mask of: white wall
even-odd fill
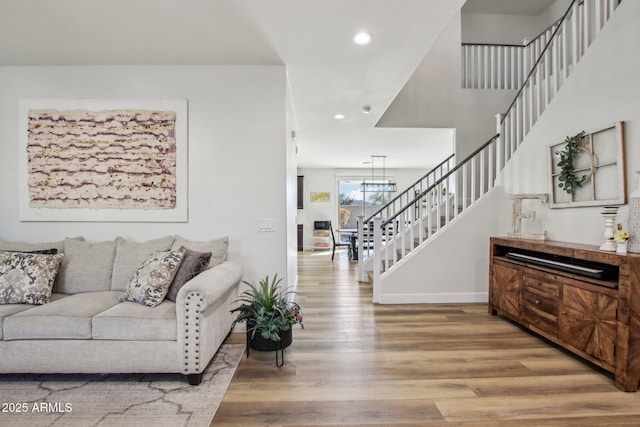
[[[242,262],[245,280],[254,280],[267,274],[287,275],[286,175],[287,171],[285,100],[285,69],[281,66],[250,67],[246,66],[70,66],[66,67],[0,67],[0,201],[0,238],[8,240],[46,241],[81,235],[91,241],[113,239],[119,235],[139,241],[172,234],[179,234],[195,240],[204,240],[224,235],[230,236],[229,258]],[[102,222],[20,222],[18,214],[18,101],[24,98],[115,99],[188,99],[189,119],[189,181],[188,186],[189,220],[185,223]],[[273,218],[275,233],[257,233],[257,219]]]
[[[538,16],[494,14],[462,13],[462,41],[466,43],[487,43],[510,44],[521,44],[524,38],[534,38],[545,30],[565,13],[572,0],[557,0]]]
[[[546,29],[553,23],[562,17],[567,11],[573,0],[556,0],[553,4],[548,7],[537,19],[537,24],[539,29],[538,32],[539,33]]]
[[[536,17],[516,15],[462,13],[462,41],[466,43],[486,43],[509,44],[521,44],[523,38],[527,37],[531,38],[536,36],[542,30],[538,26]]]
[[[445,30],[438,38],[414,73],[387,109],[376,126],[382,127],[413,127],[454,128],[456,123],[456,100],[461,90],[460,13],[457,13]]]
[[[429,243],[413,252],[401,262],[403,266],[390,271],[384,276],[380,290],[381,295],[379,303],[386,304],[471,302],[486,302],[488,297],[489,257],[489,237],[496,234],[498,229],[498,218],[495,207],[499,203],[500,192],[494,189],[480,199],[457,218],[454,223],[435,234]]]
[[[378,126],[393,127],[442,127],[455,128],[455,152],[459,162],[489,139],[496,133],[495,115],[505,111],[517,92],[508,90],[487,90],[461,89],[461,14],[458,13],[438,39],[428,54],[378,122]]]
[[[297,258],[297,147],[295,137],[296,124],[290,90],[287,84],[286,105],[287,128],[286,145],[286,214],[287,246],[287,284],[293,288],[297,286],[298,277]]]
[[[637,177],[633,172],[640,169],[640,83],[638,79],[640,68],[640,56],[630,52],[630,41],[640,40],[640,27],[636,24],[640,13],[640,2],[627,1],[622,3],[612,18],[606,25],[566,83],[541,117],[504,171],[500,180],[506,193],[549,193],[548,167],[546,153],[548,145],[563,141],[565,137],[583,131],[595,131],[609,126],[618,121],[625,121],[626,149],[627,195],[638,187]],[[543,207],[537,209],[539,217],[534,226],[546,229],[551,239],[572,242],[598,245],[602,243],[603,221],[598,207],[585,208],[550,209]],[[505,193],[500,206],[500,230],[503,235],[511,228],[511,204]],[[628,215],[628,206],[624,204],[619,211],[617,222],[627,225]]]
[[[317,168],[299,168],[298,175],[304,175],[304,209],[298,211],[298,224],[304,224],[304,240],[303,245],[305,250],[311,250],[313,246],[312,233],[314,220],[331,220],[334,228],[337,228],[338,220],[338,205],[339,201],[338,186],[338,179],[371,179],[371,169],[339,169]],[[403,191],[424,175],[428,171],[415,169],[386,169],[386,176],[398,184],[398,191]],[[327,203],[320,202],[310,203],[310,192],[325,192],[331,192],[331,201]],[[379,175],[379,171],[374,172]],[[391,196],[395,197],[396,193]]]

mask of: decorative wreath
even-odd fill
[[[582,146],[582,142],[585,132],[583,131],[573,136],[567,136],[565,140],[566,145],[563,150],[558,150],[554,153],[561,158],[557,164],[561,169],[559,176],[559,187],[569,194],[574,195],[577,189],[590,179],[593,175],[595,170],[595,158],[593,153],[587,148]],[[574,159],[581,151],[590,156],[591,164],[590,170],[588,174],[583,174],[580,178],[575,174]]]

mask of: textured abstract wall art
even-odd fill
[[[25,101],[21,102],[21,125],[27,125],[22,131],[25,142],[21,150],[26,159],[21,159],[26,187],[21,193],[21,220],[130,221],[186,221],[186,200],[180,196],[186,189],[181,181],[186,181],[186,101]]]

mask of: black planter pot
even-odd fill
[[[276,341],[265,338],[261,335],[260,331],[256,331],[252,338],[252,331],[247,331],[247,344],[246,346],[247,358],[250,354],[250,348],[259,351],[276,351],[276,366],[279,367],[283,366],[284,362],[284,349],[291,345],[292,341],[292,327],[287,330],[280,332],[281,341]]]
[[[265,338],[261,335],[260,331],[256,331],[251,339],[251,333],[248,333],[249,348],[260,351],[273,351],[282,349],[286,348],[291,345],[292,341],[292,328],[285,331],[280,332],[281,341],[276,341]]]

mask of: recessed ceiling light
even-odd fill
[[[334,119],[341,120],[345,118],[346,116],[343,114],[342,114],[339,113],[334,115]]]
[[[353,39],[353,43],[357,45],[366,45],[370,43],[372,38],[370,33],[364,32],[360,32],[355,35]]]
[[[369,114],[371,111],[371,106],[369,105],[363,105],[361,110],[363,114]]]

